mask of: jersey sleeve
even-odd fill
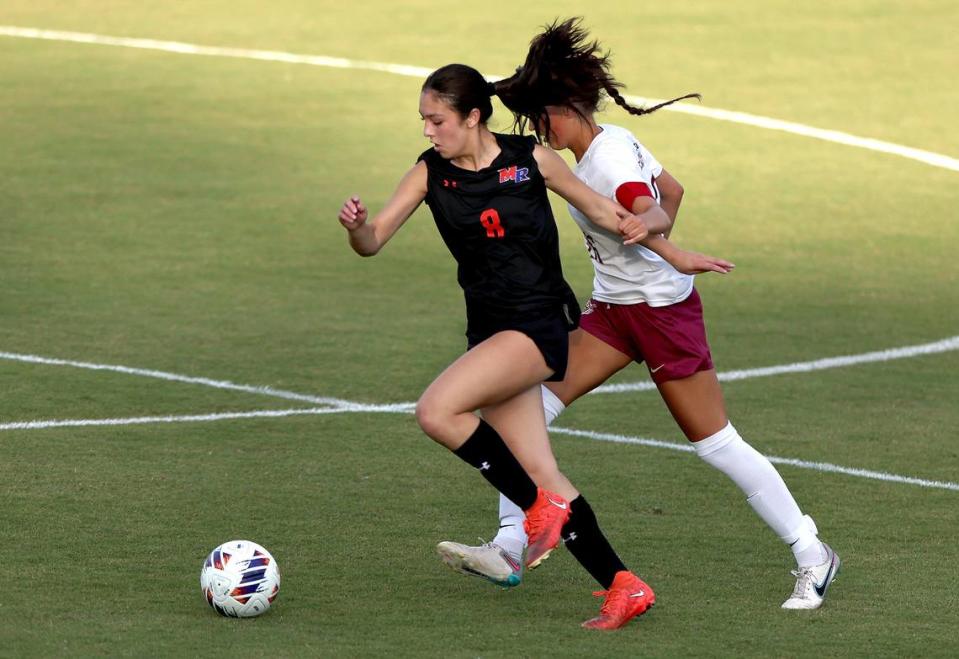
[[[653,179],[658,178],[661,174],[663,170],[663,166],[659,162],[647,148],[642,143],[636,142],[639,146],[640,153],[645,164]]]
[[[649,160],[630,144],[624,142],[608,143],[594,155],[594,161],[598,177],[590,184],[595,186],[596,191],[605,196],[616,199],[620,189],[625,185],[624,190],[634,190],[641,188],[650,189],[655,175],[648,165]]]

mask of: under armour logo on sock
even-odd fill
[[[569,542],[573,541],[578,537],[575,532],[570,532],[570,533],[564,540],[564,542]]]
[[[491,469],[490,468],[490,464],[489,463],[484,461],[479,468],[480,471],[487,470]]]

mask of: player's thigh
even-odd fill
[[[453,413],[470,412],[508,399],[543,381],[552,374],[536,344],[525,334],[512,330],[507,330],[495,334],[472,348],[447,367],[429,386],[420,399],[420,405],[436,406],[445,411]]]
[[[661,395],[671,414],[688,439],[694,442],[705,438],[721,430],[728,422],[723,393],[714,369],[697,372],[691,376],[685,378],[663,382],[657,385]]]
[[[569,334],[569,354],[566,374],[562,382],[549,382],[545,384],[566,406],[603,383],[613,375],[631,363],[632,357],[620,351],[583,329],[578,329]]]

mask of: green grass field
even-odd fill
[[[560,464],[586,494],[622,558],[657,589],[658,607],[616,634],[586,633],[578,624],[597,610],[591,579],[561,550],[513,592],[450,573],[433,555],[436,541],[494,535],[496,496],[480,477],[425,437],[409,414],[357,412],[110,425],[13,428],[17,422],[116,419],[310,409],[317,403],[121,372],[24,361],[23,355],[158,371],[369,404],[410,402],[464,348],[464,316],[453,265],[424,207],[372,261],[353,255],[335,216],[344,197],[357,192],[376,208],[425,145],[416,109],[421,80],[387,73],[0,35],[0,572],[0,656],[717,656],[957,656],[959,491],[786,465],[778,467],[797,498],[844,560],[843,571],[822,610],[799,614],[778,609],[793,584],[791,555],[745,505],[737,488],[689,453],[553,433]],[[714,357],[720,373],[938,342],[959,335],[959,172],[865,149],[670,111],[635,119],[612,107],[607,119],[631,128],[687,189],[674,240],[737,262],[733,275],[699,277]],[[706,107],[736,110],[957,156],[955,2],[854,0],[842,4],[702,0],[679,3],[593,3],[585,23],[613,52],[615,71],[631,93],[660,99],[698,90]],[[502,75],[521,62],[530,36],[555,17],[584,14],[583,3],[493,5],[322,1],[148,3],[8,0],[0,6],[0,24],[432,67],[457,60]],[[902,359],[729,382],[724,386],[732,419],[747,440],[768,455],[955,484],[959,479],[959,350]],[[219,619],[200,597],[197,574],[207,552],[222,541],[246,537],[267,546],[281,565],[284,585],[272,611],[255,620]],[[655,392],[587,396],[556,422],[563,429],[683,442]],[[557,201],[565,272],[582,300],[589,294],[592,273],[579,233]],[[613,381],[645,381],[645,368],[632,367]],[[492,128],[506,131],[511,122],[500,108]]]

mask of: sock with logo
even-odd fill
[[[596,517],[588,502],[580,494],[570,504],[570,518],[562,529],[562,536],[565,546],[581,565],[606,589],[610,588],[617,572],[628,570],[611,546],[599,527]]]
[[[478,427],[465,443],[452,452],[458,457],[479,470],[483,477],[501,493],[526,509],[533,505],[537,496],[537,487],[513,455],[498,433],[484,420],[480,418]]]
[[[801,511],[779,473],[766,457],[761,454],[743,440],[730,422],[725,427],[713,435],[692,444],[699,457],[731,478],[747,496],[747,502],[767,524],[792,550],[800,567],[808,567],[820,564],[826,560],[826,552],[814,531],[806,522]]]
[[[493,542],[515,553],[521,553],[522,549],[528,543],[528,538],[524,528],[525,514],[522,509],[504,495],[500,494],[499,507],[499,518],[500,528]],[[514,551],[515,546],[519,546],[519,552]]]
[[[541,385],[541,389],[546,425],[549,426],[566,408],[565,404],[550,390],[545,385]]]

